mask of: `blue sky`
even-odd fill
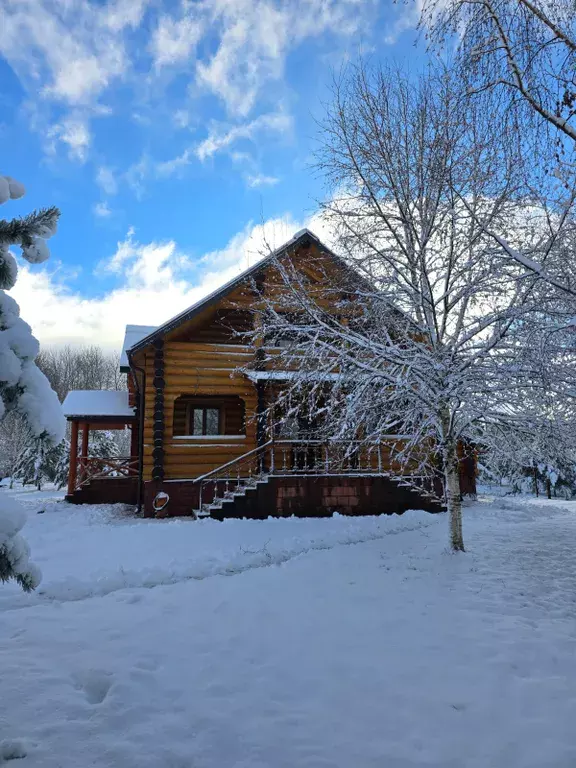
[[[333,71],[361,52],[416,68],[424,55],[422,43],[414,49],[417,4],[366,0],[108,0],[3,0],[0,30],[0,171],[26,183],[27,197],[3,207],[2,216],[18,215],[41,205],[57,204],[63,212],[59,232],[51,242],[52,258],[44,267],[23,267],[13,293],[22,306],[22,314],[44,343],[119,343],[126,322],[155,324],[171,316],[244,268],[262,251],[264,238],[276,246],[304,225],[322,229],[315,217],[316,201],[323,194],[322,182],[311,169],[317,126]]]

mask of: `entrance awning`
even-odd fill
[[[72,498],[75,491],[92,478],[110,476],[117,477],[128,477],[137,473],[138,453],[138,432],[135,411],[129,403],[129,391],[83,390],[75,390],[68,393],[62,405],[64,414],[71,423],[70,448],[70,460],[68,486],[68,498]],[[131,457],[114,457],[107,459],[89,456],[89,433],[93,430],[122,430],[128,426],[131,430]],[[80,456],[78,453],[80,429],[82,433]]]

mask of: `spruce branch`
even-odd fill
[[[36,237],[46,238],[53,234],[60,215],[59,209],[55,207],[49,207],[38,211],[34,211],[23,217],[13,219],[9,221],[5,220],[0,220],[0,245],[20,245],[24,247],[28,247],[32,245]]]

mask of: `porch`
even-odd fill
[[[196,478],[149,481],[144,484],[144,507],[146,516],[173,516],[190,515],[220,519],[232,517],[263,518],[270,516],[328,516],[336,512],[353,515],[399,513],[416,508],[435,512],[443,510],[443,484],[440,473],[424,475],[415,465],[411,472],[396,466],[392,458],[392,446],[403,436],[391,435],[384,438],[381,443],[368,445],[335,440],[271,439],[262,445]]]
[[[69,393],[63,402],[63,411],[71,425],[70,438],[70,465],[66,500],[72,503],[101,503],[114,502],[136,504],[138,483],[138,430],[134,409],[130,404],[128,391],[100,391],[76,390]],[[101,456],[90,454],[91,433],[97,431],[121,430],[130,429],[130,451],[128,455]]]

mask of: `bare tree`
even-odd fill
[[[424,0],[421,25],[426,28],[430,41],[437,46],[444,46],[455,38],[463,75],[467,75],[470,91],[477,92],[493,87],[507,90],[507,106],[514,109],[524,108],[572,142],[576,141],[576,14],[573,0],[460,0]]]
[[[494,229],[535,259],[558,246],[565,218],[552,244],[542,235],[542,219],[527,215],[506,126],[495,125],[486,111],[462,96],[450,73],[428,74],[414,83],[394,69],[368,69],[360,63],[335,85],[334,100],[324,121],[319,166],[330,182],[330,195],[322,210],[335,235],[336,248],[348,267],[333,272],[321,263],[308,265],[317,275],[304,274],[288,261],[276,261],[281,288],[263,302],[259,333],[267,346],[280,347],[267,353],[269,366],[291,371],[284,397],[290,409],[321,419],[326,436],[352,438],[367,446],[385,441],[391,445],[393,466],[407,473],[444,473],[452,550],[464,550],[459,483],[459,445],[485,437],[487,424],[518,432],[531,426],[522,417],[522,403],[542,386],[536,377],[526,378],[518,364],[524,328],[537,323],[542,309],[538,278],[527,274],[486,228]]]
[[[119,356],[115,353],[108,353],[98,346],[93,345],[85,347],[75,348],[69,346],[48,348],[42,350],[37,360],[37,364],[47,377],[62,402],[69,391],[86,389],[119,390],[126,389],[126,382],[125,375],[121,374],[119,368]]]
[[[468,94],[481,98],[487,91],[498,92],[500,99],[491,116],[498,124],[513,123],[518,147],[518,164],[523,167],[526,182],[525,197],[545,213],[554,224],[572,209],[576,187],[576,12],[574,0],[443,0],[424,0],[420,22],[433,48],[440,49],[456,46],[455,62]],[[506,249],[508,257],[515,259],[526,271],[546,282],[558,293],[576,300],[576,274],[572,251],[555,249],[556,259],[543,249],[541,260],[532,259],[508,242],[501,232],[486,226],[486,231]]]

